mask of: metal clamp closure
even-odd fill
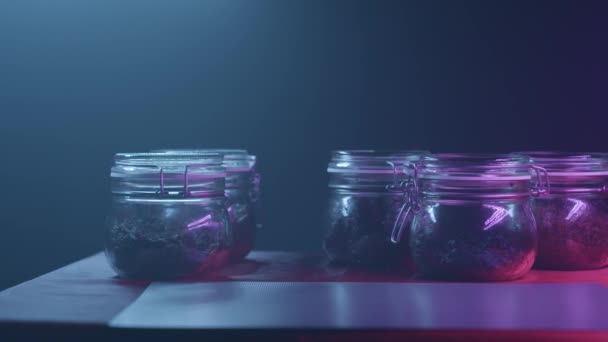
[[[535,186],[533,186],[531,190],[531,194],[536,197],[550,193],[550,183],[548,173],[546,169],[542,167],[538,166],[531,166],[531,169],[535,172],[536,178],[536,182]]]
[[[184,166],[184,177],[183,190],[175,195],[177,197],[190,197],[189,180],[189,167],[203,167],[207,164],[189,164]],[[163,167],[159,167],[159,189],[156,193],[161,197],[168,197],[172,195],[165,188],[165,173]]]
[[[394,183],[386,187],[390,191],[402,191],[405,200],[403,205],[400,209],[393,226],[391,233],[391,242],[396,244],[401,241],[404,229],[409,218],[413,214],[417,213],[420,209],[418,201],[417,165],[413,163],[409,163],[407,167],[413,171],[406,180],[399,181],[397,175],[397,170],[395,164],[388,162],[393,167],[394,175]]]

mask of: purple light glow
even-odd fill
[[[582,201],[581,200],[568,198],[567,200],[574,203],[573,207],[571,209],[566,217],[566,220],[571,221],[578,219],[583,213],[587,206],[587,204]]]
[[[494,213],[484,222],[484,226],[483,230],[487,230],[489,229],[493,226],[499,223],[506,217],[509,215],[509,211],[506,209],[502,207],[489,204],[483,204],[484,207],[494,210]]]
[[[204,227],[214,226],[217,225],[213,222],[209,222],[211,219],[211,214],[209,214],[197,220],[192,222],[187,225],[187,228],[189,231],[197,229]]]
[[[427,212],[429,215],[429,217],[432,222],[433,223],[437,223],[437,221],[435,213],[435,208],[439,206],[439,204],[435,204],[427,208]]]

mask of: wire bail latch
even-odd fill
[[[406,180],[398,181],[397,170],[395,164],[388,162],[393,167],[394,175],[394,183],[386,187],[390,191],[402,191],[405,199],[405,201],[398,214],[395,220],[391,234],[391,242],[396,244],[401,241],[404,229],[412,213],[417,213],[420,209],[418,201],[417,165],[413,163],[409,163],[406,167],[411,170]]]

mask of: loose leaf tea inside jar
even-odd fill
[[[209,153],[218,153],[223,155],[223,165],[226,170],[225,194],[227,199],[229,219],[232,230],[232,245],[230,249],[230,260],[236,262],[242,260],[254,248],[258,223],[257,220],[259,191],[259,177],[256,173],[257,158],[245,150],[237,149],[174,149],[170,150],[156,150],[170,155],[178,155],[187,156],[193,160]]]
[[[535,266],[539,268],[573,270],[592,269],[608,266],[608,196],[605,189],[608,184],[608,160],[605,154],[587,153],[533,152],[527,152],[534,164],[546,170],[550,186],[550,195],[533,200],[533,209],[539,230],[539,244],[537,260]]]
[[[425,206],[426,210],[417,215],[413,224],[411,236],[411,249],[419,271],[429,278],[460,280],[493,281],[516,279],[528,271],[533,265],[536,252],[537,235],[533,223],[532,213],[526,203],[517,202],[501,203],[487,201],[483,203],[470,202],[452,203],[435,202]]]
[[[550,197],[535,200],[533,206],[539,229],[539,254],[537,260],[537,267],[553,269],[591,269],[603,267],[608,265],[608,200],[604,198],[584,197],[571,198],[567,197]]]
[[[107,221],[106,254],[110,264],[120,276],[131,278],[160,279],[171,279],[194,274],[222,266],[227,262],[231,238],[224,189],[226,175],[222,163],[222,156],[218,154],[201,155],[195,161],[190,157],[157,153],[139,153],[135,154],[117,154],[111,175],[113,200],[110,214]]]
[[[349,196],[334,194],[330,199],[329,222],[329,230],[324,241],[324,246],[331,260],[337,263],[359,265],[363,266],[390,267],[409,263],[408,251],[409,247],[406,239],[396,246],[391,245],[389,240],[390,232],[401,208],[404,203],[403,195],[369,196]]]
[[[417,271],[427,278],[472,281],[500,281],[517,279],[529,271],[535,260],[537,244],[537,229],[530,206],[531,180],[529,158],[516,155],[436,154],[423,157],[416,179],[418,191],[414,192],[408,205],[414,215],[410,233],[410,247]]]
[[[256,235],[256,223],[255,210],[254,206],[250,201],[246,200],[240,202],[229,198],[229,203],[231,203],[228,208],[229,218],[230,224],[232,228],[233,238],[231,250],[231,261],[239,261],[246,257],[253,248],[255,243]]]
[[[416,162],[425,151],[392,151],[353,150],[333,152],[328,168],[330,193],[327,220],[328,228],[323,245],[330,260],[335,263],[381,269],[388,269],[398,267],[410,270],[412,265],[409,255],[409,246],[406,238],[398,244],[390,243],[390,234],[399,213],[405,202],[405,191],[399,187],[405,180],[404,165]]]
[[[108,224],[107,245],[107,255],[119,275],[132,278],[143,278],[147,279],[172,278],[201,272],[219,267],[227,262],[228,256],[229,239],[226,229],[227,222],[223,222],[224,215],[222,206],[205,203],[205,210],[200,205],[182,204],[177,209],[175,203],[171,205],[140,202],[117,202]]]

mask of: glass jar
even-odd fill
[[[396,245],[391,244],[390,235],[398,215],[405,202],[404,191],[399,187],[405,180],[403,165],[418,161],[424,151],[396,151],[351,150],[332,152],[331,160],[328,166],[330,196],[329,194],[328,231],[324,239],[323,246],[331,262],[342,264],[378,268],[410,265],[407,238]]]
[[[544,183],[531,181],[531,166],[528,157],[516,155],[439,154],[424,157],[418,167],[411,168],[410,198],[403,213],[404,219],[414,213],[409,236],[411,252],[417,271],[428,278],[475,281],[500,281],[516,279],[524,275],[534,264],[537,245],[537,230],[530,204],[530,193],[537,195],[545,191]],[[398,243],[404,231],[396,227],[391,238]]]
[[[539,238],[538,253],[535,266],[539,268],[570,270],[595,269],[608,265],[608,193],[606,188],[608,184],[608,160],[606,155],[590,153],[526,152],[531,158],[534,164],[547,170],[551,190],[549,195],[533,199],[532,206],[538,226]]]
[[[106,254],[109,263],[120,276],[129,278],[168,279],[186,276],[222,266],[228,262],[231,234],[224,195],[225,173],[220,154],[200,155],[195,159],[178,155],[168,155],[161,153],[146,153],[124,154],[116,154],[111,172],[112,206],[107,221]]]
[[[233,242],[230,253],[230,261],[239,261],[245,258],[255,245],[257,222],[257,217],[256,217],[259,193],[259,175],[255,172],[256,160],[255,156],[249,155],[246,150],[238,149],[185,149],[181,150],[156,150],[162,153],[188,155],[193,158],[210,153],[218,153],[223,155],[223,165],[226,171],[225,195],[227,199],[227,205],[230,223],[232,230]]]
[[[254,155],[248,155],[249,164],[251,169],[252,180],[250,192],[251,203],[252,202],[255,209],[255,216],[256,226],[258,229],[262,228],[262,217],[261,190],[261,186],[262,178],[261,174],[257,169],[257,157]]]

